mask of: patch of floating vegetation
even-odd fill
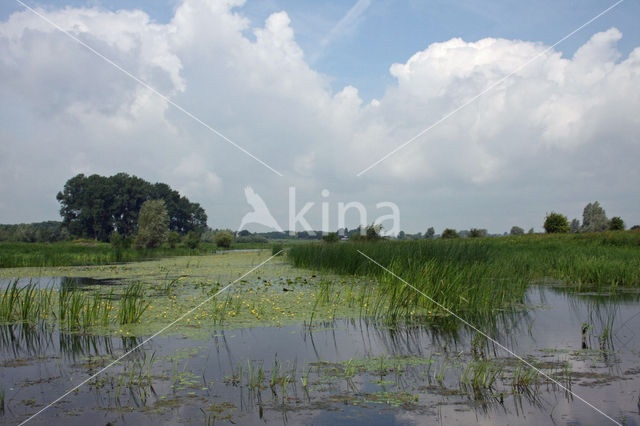
[[[49,276],[55,275],[118,279],[121,285],[48,288],[40,288],[35,285],[18,286],[16,282],[0,291],[0,322],[7,324],[18,322],[34,324],[42,322],[52,323],[67,331],[106,335],[140,336],[151,334],[174,322],[187,313],[169,332],[178,333],[193,338],[207,338],[212,328],[231,328],[281,326],[304,322],[314,326],[340,318],[370,317],[375,296],[371,280],[327,275],[321,276],[312,271],[292,268],[280,258],[274,259],[253,274],[237,282],[222,293],[215,295],[252,267],[268,258],[268,251],[243,253],[227,253],[193,258],[185,257],[121,265],[5,270],[0,272],[18,277],[36,273]],[[429,310],[411,312],[417,322],[437,314]]]

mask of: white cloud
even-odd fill
[[[123,171],[179,188],[207,209],[213,226],[234,226],[246,208],[241,188],[249,183],[266,199],[281,199],[290,183],[310,191],[309,200],[316,199],[320,188],[330,188],[334,197],[373,203],[383,200],[399,201],[409,230],[422,230],[426,225],[509,229],[512,223],[500,225],[505,217],[517,217],[525,228],[540,222],[546,210],[569,208],[579,211],[586,202],[599,199],[612,214],[621,215],[629,222],[640,221],[638,204],[625,195],[634,193],[639,175],[633,160],[640,157],[640,123],[635,112],[640,110],[640,48],[622,59],[615,45],[622,36],[615,28],[596,34],[569,59],[554,50],[517,72],[512,77],[358,179],[353,175],[547,48],[539,43],[491,38],[470,42],[458,38],[431,44],[404,63],[390,65],[390,73],[396,80],[380,98],[365,104],[352,85],[332,94],[327,77],[315,71],[306,61],[285,11],[271,15],[261,28],[254,28],[255,42],[244,36],[250,22],[233,9],[239,1],[185,0],[177,9],[174,18],[166,25],[153,23],[144,12],[70,8],[41,12],[135,74],[286,175],[282,180],[29,12],[16,13],[0,25],[0,114],[4,117],[0,177],[7,184],[0,188],[0,222],[28,221],[56,217],[55,195],[67,179],[77,172],[110,174]],[[504,216],[478,217],[473,210],[478,204],[499,202],[511,205]]]

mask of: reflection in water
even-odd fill
[[[120,284],[121,280],[116,278],[104,279],[99,279],[84,277],[47,276],[36,276],[34,277],[6,278],[0,278],[0,289],[4,289],[16,283],[18,288],[24,288],[28,286],[34,286],[37,288],[58,288],[69,289],[84,288],[99,285],[113,285]]]
[[[0,325],[0,356],[4,359],[10,358],[19,359],[40,358],[54,355],[62,357],[67,360],[72,361],[87,357],[96,357],[111,356],[120,352],[126,352],[138,346],[143,338],[120,336],[116,337],[64,332],[46,324],[36,325],[17,323],[16,324]]]
[[[160,336],[87,384],[85,390],[69,396],[66,404],[53,407],[49,417],[63,419],[68,425],[111,422],[148,424],[161,423],[195,423],[233,420],[236,424],[275,423],[304,424],[368,423],[408,424],[438,421],[449,424],[466,424],[478,421],[505,423],[546,423],[550,421],[593,423],[596,413],[540,376],[527,370],[486,339],[479,338],[474,332],[443,317],[436,325],[419,322],[393,327],[368,319],[352,319],[284,327],[214,330],[209,340],[199,341],[173,336]],[[543,308],[500,312],[492,317],[473,317],[469,321],[515,352],[519,353],[589,401],[602,401],[601,408],[618,419],[624,415],[628,424],[638,423],[637,406],[639,338],[629,330],[639,329],[638,294],[607,297],[591,294],[571,294],[556,288],[533,288],[528,295],[527,304]],[[38,410],[23,402],[33,400],[42,405],[118,357],[140,343],[139,338],[62,333],[50,327],[18,325],[0,326],[2,387],[12,388],[6,405],[11,409],[2,421],[15,422]],[[613,389],[621,396],[612,402],[604,396]],[[580,349],[584,337],[586,349]]]

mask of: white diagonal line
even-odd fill
[[[207,129],[226,141],[239,150],[255,160],[279,176],[284,175],[256,156],[196,116],[157,90],[152,86],[143,80],[139,78],[96,50],[92,47],[28,5],[21,0],[14,0],[18,3],[49,24],[81,45],[97,56],[123,73],[138,83],[151,91],[168,103]]]
[[[423,292],[378,262],[361,251],[357,250],[360,254],[421,295],[465,324],[476,332],[489,340],[512,356],[536,371],[547,379],[551,381],[562,389],[580,400],[587,405],[592,408],[617,425],[621,426],[623,425],[563,385],[559,382],[530,363],[514,352],[491,337],[458,315]]]
[[[108,369],[133,352],[183,319],[192,312],[211,300],[231,286],[259,268],[284,251],[280,250],[279,252],[273,255],[238,278],[221,289],[213,295],[209,297],[202,302],[191,309],[172,322],[161,329],[143,341],[132,349],[122,355],[94,374],[80,383],[76,386],[65,393],[19,424],[20,426],[25,424],[67,396],[71,393]]]
[[[482,96],[493,89],[530,64],[553,49],[561,43],[617,6],[625,0],[618,0],[618,1],[589,20],[559,40],[548,48],[533,57],[502,78],[493,83],[476,95],[461,105],[445,115],[435,122],[402,144],[395,148],[384,156],[356,174],[358,177],[396,153],[420,137],[475,101]]]

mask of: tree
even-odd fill
[[[583,232],[598,232],[606,230],[609,222],[606,216],[604,209],[599,205],[598,201],[593,202],[586,205],[583,211],[583,222],[581,230]]]
[[[510,231],[510,235],[520,235],[524,234],[524,229],[518,226],[513,226]]]
[[[402,240],[406,239],[406,234],[405,232],[401,230],[397,235],[397,239]]]
[[[570,224],[570,232],[572,233],[576,233],[580,232],[580,222],[577,218],[573,218]]]
[[[533,227],[529,229],[528,234],[534,234],[534,229]]]
[[[145,202],[142,206],[138,216],[138,233],[136,237],[136,247],[141,248],[152,248],[159,247],[166,239],[169,222],[169,217],[163,200],[150,200]]]
[[[552,212],[546,216],[544,224],[544,228],[547,233],[565,233],[569,232],[569,225],[566,216],[558,213]]]
[[[434,237],[435,233],[435,231],[433,227],[429,227],[425,233],[424,236],[424,238],[428,239],[432,239]]]
[[[365,236],[366,240],[371,241],[375,241],[381,238],[380,233],[382,229],[382,225],[380,224],[375,224],[377,225],[371,224],[373,225],[369,225],[366,229],[366,234]]]
[[[625,229],[625,225],[623,220],[619,217],[614,217],[610,220],[609,225],[609,230],[615,231],[618,230],[623,230]]]
[[[231,232],[225,231],[218,231],[215,236],[215,242],[218,247],[230,248],[228,247],[230,247],[233,240],[233,235]]]
[[[441,236],[441,238],[446,239],[459,238],[459,236],[457,232],[453,229],[448,228],[444,230]]]
[[[185,239],[185,243],[188,248],[192,249],[196,249],[200,244],[201,239],[200,234],[193,230],[191,230],[186,234]]]
[[[469,232],[469,237],[472,238],[486,237],[488,233],[486,229],[483,229],[471,228]]]
[[[113,176],[107,177],[96,175],[86,176],[81,173],[65,182],[64,189],[55,196],[61,205],[60,211],[64,225],[72,235],[92,238],[106,242],[113,230],[126,237],[136,233],[139,213],[144,203],[155,198],[164,200],[169,219],[169,229],[185,235],[190,229],[200,233],[206,229],[207,215],[199,204],[193,203],[163,183],[152,184],[140,178],[123,173],[119,173]]]

